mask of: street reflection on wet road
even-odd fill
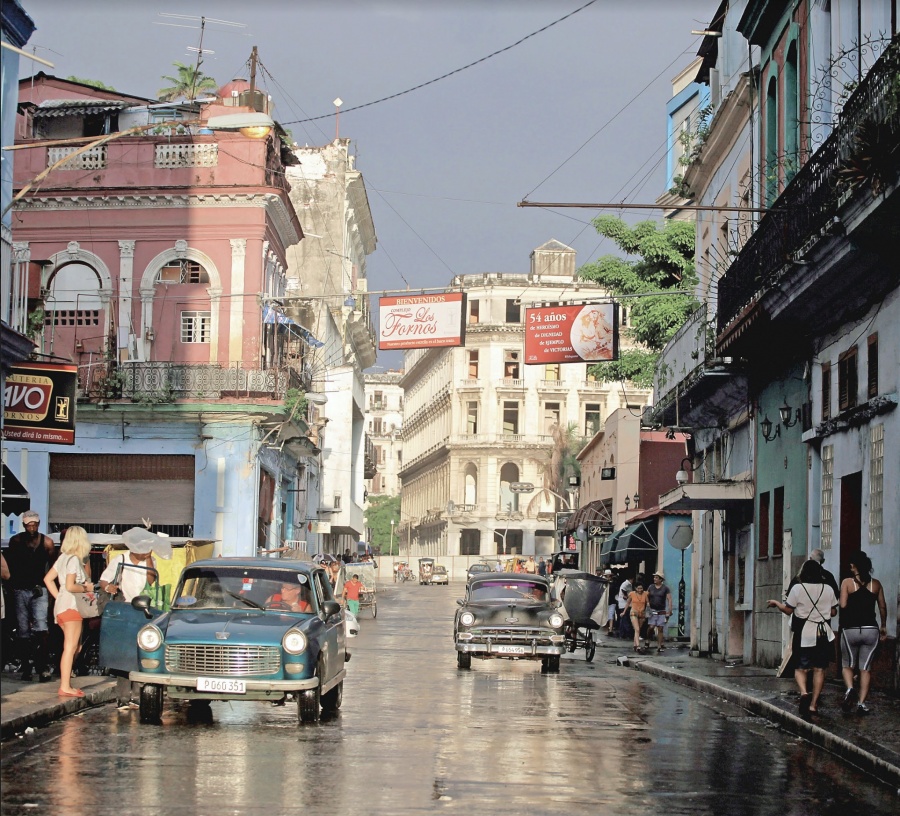
[[[341,714],[315,725],[298,726],[296,704],[215,703],[209,708],[166,705],[163,726],[139,725],[136,711],[121,712],[106,706],[42,730],[35,736],[4,744],[2,754],[2,813],[93,814],[346,814],[356,816],[438,813],[495,814],[798,814],[896,813],[895,794],[844,764],[735,707],[614,665],[615,651],[600,648],[592,665],[579,653],[563,660],[559,675],[541,675],[539,662],[473,661],[471,671],[458,671],[451,636],[455,600],[463,588],[401,585],[380,592],[377,620],[362,615],[362,634],[353,640]]]

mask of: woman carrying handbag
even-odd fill
[[[60,697],[84,697],[84,692],[71,685],[73,662],[80,648],[83,615],[79,608],[79,599],[83,602],[94,598],[94,586],[85,573],[84,562],[90,554],[91,546],[86,531],[81,527],[75,526],[67,529],[60,556],[44,578],[44,582],[55,601],[54,611],[56,622],[63,629],[64,641],[60,662],[60,685],[58,693]]]

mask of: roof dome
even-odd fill
[[[217,92],[217,97],[224,99],[228,99],[250,90],[250,85],[249,81],[241,78],[235,78],[221,87]]]

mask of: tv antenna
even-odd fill
[[[196,83],[199,78],[204,54],[214,54],[215,50],[203,49],[203,40],[207,23],[235,28],[247,28],[246,24],[202,16],[194,16],[159,12],[158,16],[166,18],[188,21],[183,23],[171,23],[154,21],[154,24],[196,29],[200,30],[198,47],[187,47],[188,52],[196,52],[197,56],[189,99],[193,99],[196,92]],[[199,22],[199,26],[187,24],[189,22]]]

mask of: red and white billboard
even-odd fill
[[[380,327],[379,334],[379,349],[384,350],[463,346],[465,337],[466,294],[459,292],[428,295],[411,295],[384,297],[379,298]]]
[[[616,360],[618,356],[618,313],[614,303],[581,305],[561,304],[525,309],[525,364],[600,362]]]
[[[28,362],[11,367],[5,382],[4,401],[4,435],[7,440],[73,445],[75,440],[75,408],[77,381],[77,369],[75,365]]]

